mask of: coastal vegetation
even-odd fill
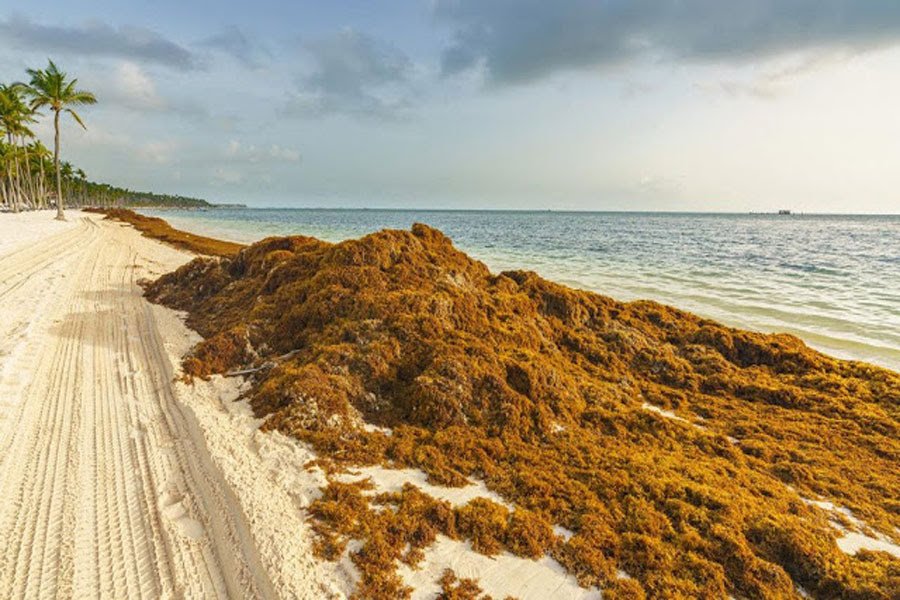
[[[61,116],[68,115],[84,128],[86,124],[75,109],[96,103],[94,94],[77,88],[77,79],[71,79],[50,60],[46,69],[28,69],[29,83],[0,84],[0,205],[13,212],[56,207],[58,216],[62,215],[64,206],[143,206],[201,208],[211,206],[204,200],[182,196],[139,192],[88,180],[86,172],[61,158]],[[44,109],[52,114],[54,125],[54,149],[50,151],[35,135],[33,128]]]
[[[336,244],[301,236],[265,239],[228,256],[198,259],[146,286],[149,299],[188,312],[188,324],[206,337],[183,362],[188,377],[248,370],[253,379],[248,399],[267,430],[278,430],[311,444],[334,477],[311,509],[320,555],[333,560],[346,552],[351,538],[363,544],[350,555],[361,573],[360,598],[405,597],[409,592],[396,571],[401,561],[415,566],[438,534],[469,540],[475,550],[489,555],[504,550],[526,558],[550,554],[585,586],[599,586],[612,598],[795,598],[804,593],[823,598],[890,600],[900,588],[899,559],[883,551],[843,552],[836,542],[848,530],[896,542],[900,524],[900,374],[866,364],[835,359],[811,350],[795,337],[744,332],[651,301],[625,302],[559,285],[524,270],[496,274],[455,248],[445,235],[423,224],[408,231],[384,231]],[[376,493],[368,484],[345,484],[338,476],[344,469],[371,464],[422,469],[434,485],[462,486],[477,478],[515,507],[513,511],[483,498],[455,508],[410,486],[395,494]],[[441,583],[445,597],[477,597],[477,584],[446,577]],[[553,525],[568,529],[572,535],[555,535]]]

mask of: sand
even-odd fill
[[[427,474],[421,470],[412,468],[398,469],[391,469],[376,465],[364,467],[354,468],[351,472],[337,477],[339,481],[350,482],[368,479],[373,483],[374,487],[370,494],[381,493],[397,493],[401,491],[404,485],[408,483],[415,486],[425,493],[439,500],[445,500],[455,507],[461,506],[478,497],[487,498],[510,509],[512,505],[496,493],[489,490],[482,481],[471,481],[469,485],[455,488],[433,485],[427,481]]]
[[[295,495],[296,482],[280,480],[275,466],[293,456],[275,435],[260,442],[252,416],[229,413],[221,397],[235,392],[222,382],[191,388],[174,383],[178,355],[190,344],[190,336],[175,314],[145,302],[135,281],[173,269],[192,257],[140,236],[132,228],[71,211],[67,223],[54,222],[50,212],[0,216],[0,483],[0,589],[11,598],[127,597],[132,598],[312,598],[343,597],[347,591],[338,572],[313,560],[301,506],[316,489],[319,478],[291,464],[287,470],[307,479]]]
[[[853,555],[861,550],[882,551],[900,559],[900,545],[896,544],[888,537],[873,530],[864,522],[854,515],[852,511],[845,507],[838,506],[829,501],[803,498],[804,502],[817,507],[829,514],[831,524],[839,534],[836,542],[839,548],[847,554]],[[848,529],[843,523],[849,523],[854,529]]]
[[[491,557],[475,553],[468,542],[455,541],[440,534],[434,545],[425,550],[425,558],[415,572],[402,564],[399,571],[405,583],[414,589],[412,600],[422,600],[434,598],[441,588],[435,582],[447,567],[453,569],[457,576],[477,579],[480,587],[488,594],[497,599],[513,596],[521,600],[543,600],[553,598],[572,600],[600,600],[601,592],[596,588],[586,589],[579,586],[573,576],[567,574],[557,562],[546,556],[536,561],[517,557],[507,552]]]
[[[58,233],[62,233],[76,227],[84,214],[79,211],[67,211],[67,221],[61,221],[55,220],[55,212],[35,212],[7,213],[0,214],[0,257],[8,254],[19,248],[24,247],[36,241],[41,240]]]

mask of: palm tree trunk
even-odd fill
[[[36,185],[29,153],[28,152],[28,145],[24,136],[22,136],[21,139],[24,154],[25,174],[29,197],[29,204],[32,210],[37,207],[36,189]]]
[[[54,143],[54,159],[56,175],[57,195],[57,214],[56,219],[64,221],[66,220],[63,207],[63,201],[61,179],[60,164],[59,160],[60,140],[59,122],[60,114],[59,110],[56,110],[54,117],[55,136]]]
[[[18,158],[18,147],[13,145],[13,163],[15,175],[14,183],[15,187],[15,202],[16,204],[14,212],[19,213],[24,202],[23,197],[23,193],[21,179],[21,170]]]
[[[46,182],[44,167],[44,163],[45,161],[44,156],[39,156],[39,165],[40,171],[39,180],[40,198],[40,202],[42,209],[46,204],[46,197],[45,180]]]
[[[9,182],[10,198],[12,205],[12,210],[15,214],[19,212],[19,194],[14,176],[18,176],[18,167],[17,148],[14,143],[12,133],[8,132],[7,136],[11,158],[7,163],[7,174]]]

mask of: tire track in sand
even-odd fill
[[[150,310],[134,281],[138,250],[134,233],[112,223],[87,219],[76,227],[0,259],[0,316],[10,307],[34,305],[36,289],[47,294],[41,317],[56,322],[42,343],[31,340],[32,380],[11,402],[0,444],[0,587],[9,598],[178,598],[273,597],[270,584],[237,501],[213,463],[192,415],[184,411],[173,395],[171,366]],[[34,287],[62,264],[70,275],[53,280],[53,289]]]
[[[92,236],[90,224],[84,221],[71,225],[79,230],[65,233],[58,243],[51,242],[47,247],[27,248],[23,251],[14,251],[0,257],[0,350],[0,457],[2,453],[6,415],[15,408],[15,400],[21,397],[21,390],[30,382],[31,368],[36,363],[36,348],[32,341],[46,330],[49,309],[60,297],[69,293],[72,281],[70,277],[78,258],[71,250],[78,245],[88,243]],[[23,298],[29,299],[26,303],[19,302]]]

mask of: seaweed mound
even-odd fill
[[[203,255],[232,257],[237,254],[244,246],[239,244],[202,236],[175,229],[166,220],[156,217],[149,217],[127,209],[115,208],[93,208],[89,207],[81,210],[88,212],[102,214],[108,219],[128,223],[146,236],[162,241],[181,249]]]
[[[836,545],[835,515],[811,505],[809,499],[826,499],[849,509],[879,535],[900,540],[900,374],[822,355],[792,336],[759,334],[733,329],[654,302],[624,302],[558,285],[525,270],[496,274],[458,250],[440,231],[418,223],[409,231],[383,231],[335,245],[307,237],[268,238],[245,248],[232,258],[199,258],[147,286],[148,297],[189,313],[188,323],[206,338],[185,361],[185,372],[194,377],[255,368],[249,400],[266,425],[314,444],[324,458],[351,464],[381,463],[422,468],[436,484],[461,485],[474,476],[530,514],[572,530],[572,537],[506,535],[502,518],[495,538],[511,540],[503,546],[528,556],[549,552],[584,584],[627,590],[621,597],[720,598],[729,594],[750,598],[797,597],[798,584],[817,598],[895,598],[900,585],[900,561],[886,553],[865,551],[846,556]],[[390,436],[363,423],[391,428]]]

